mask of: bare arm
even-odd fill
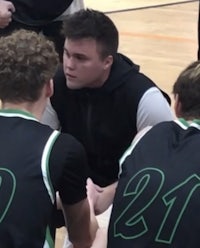
[[[87,199],[86,199],[72,205],[64,205],[63,203],[63,209],[65,217],[67,223],[67,227],[69,236],[69,239],[72,243],[74,248],[87,248],[91,247],[92,244],[95,237],[98,226],[96,218],[93,211],[90,211],[90,207]]]
[[[8,1],[0,0],[0,28],[6,28],[4,27],[8,26],[12,19],[12,12],[16,11],[15,10],[15,8],[12,2]]]

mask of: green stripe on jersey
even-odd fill
[[[55,199],[55,193],[52,184],[50,176],[49,165],[49,159],[52,148],[56,140],[60,133],[59,131],[55,130],[51,135],[48,140],[44,148],[44,149],[41,162],[41,168],[43,176],[43,180],[46,187],[49,195],[51,199],[52,203],[54,203]]]
[[[46,237],[45,242],[43,248],[54,248],[54,244],[55,246],[53,239],[52,240],[51,234],[49,228],[50,227],[47,227],[46,232]]]

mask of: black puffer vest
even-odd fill
[[[78,139],[84,146],[88,156],[89,164],[91,171],[91,176],[96,183],[103,186],[107,185],[117,180],[119,169],[119,159],[130,144],[137,132],[136,123],[137,108],[140,100],[146,90],[156,85],[153,82],[139,71],[139,67],[132,62],[125,56],[119,54],[114,62],[109,78],[101,88],[95,89],[88,89],[72,90],[66,87],[66,80],[62,68],[59,69],[54,79],[55,88],[54,95],[51,100],[52,105],[56,111],[63,131],[69,133]]]

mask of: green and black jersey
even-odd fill
[[[119,183],[116,193],[109,227],[108,248],[118,247],[119,248],[131,248],[135,247],[146,248],[190,248],[200,248],[200,241],[199,237],[200,229],[200,154],[199,150],[200,146],[200,124],[199,120],[195,120],[189,123],[182,119],[174,121],[165,122],[158,124],[152,128],[141,138],[137,144],[133,143],[127,152],[126,157],[122,165],[122,172],[120,176]]]
[[[51,224],[55,213],[55,193],[58,191],[64,204],[74,204],[86,197],[86,191],[85,186],[87,175],[87,162],[85,153],[82,145],[71,136],[53,130],[47,126],[40,123],[32,116],[28,113],[14,110],[1,110],[0,113],[0,206],[0,247],[5,248],[31,248],[54,247],[54,231]]]

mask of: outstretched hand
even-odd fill
[[[12,2],[3,0],[0,0],[0,28],[4,28],[9,25],[9,24],[12,20],[12,13],[15,12],[15,8]]]

